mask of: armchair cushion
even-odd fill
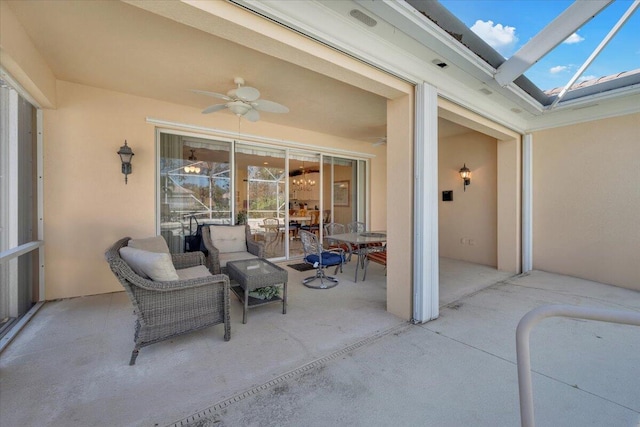
[[[333,266],[338,265],[344,262],[343,255],[334,252],[324,251],[321,254],[321,258],[316,254],[310,254],[305,257],[305,261],[310,264],[314,264],[314,266],[317,261],[320,265],[327,266]]]
[[[179,277],[173,264],[171,255],[167,253],[159,253],[128,247],[129,246],[120,248],[119,253],[124,260],[136,273],[144,278],[149,278],[155,281],[169,281],[178,280]]]
[[[155,236],[147,238],[139,239],[131,239],[128,244],[128,247],[130,247],[156,253],[165,253],[169,254],[170,251],[164,237],[160,236]]]
[[[179,280],[187,280],[199,278],[203,277],[212,276],[208,269],[205,265],[199,265],[197,266],[181,269],[176,270]]]
[[[213,244],[221,253],[236,252],[247,252],[247,246],[245,234],[245,225],[240,226],[234,226],[216,227],[215,233],[212,233],[211,238]]]

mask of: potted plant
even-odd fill
[[[258,288],[250,292],[248,296],[262,300],[269,300],[279,296],[279,292],[280,288],[277,286],[265,286],[267,287]]]
[[[237,212],[236,221],[236,225],[242,225],[246,224],[247,220],[247,212],[244,210]]]

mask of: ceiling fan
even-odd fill
[[[259,99],[260,93],[258,89],[248,86],[244,86],[245,80],[241,77],[235,77],[234,82],[238,87],[228,91],[226,95],[214,92],[198,90],[191,90],[196,93],[221,99],[228,102],[225,103],[212,105],[204,109],[202,113],[207,114],[225,109],[226,108],[238,116],[244,117],[251,122],[257,122],[260,118],[259,111],[274,113],[288,113],[289,109],[285,106],[269,100]]]

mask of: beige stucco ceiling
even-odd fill
[[[201,109],[222,101],[190,92],[196,89],[225,93],[232,88],[234,76],[242,76],[248,85],[259,89],[263,98],[289,106],[290,114],[262,113],[262,120],[274,123],[357,139],[373,140],[386,134],[386,101],[384,97],[216,36],[119,1],[9,1],[9,5],[42,55],[57,79],[165,101]],[[212,114],[231,114],[228,110]]]

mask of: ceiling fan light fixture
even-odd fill
[[[240,77],[236,77],[233,82],[238,86],[228,91],[226,95],[221,93],[198,90],[191,90],[195,93],[221,99],[227,102],[226,103],[210,105],[201,112],[207,114],[225,109],[229,109],[234,114],[251,122],[255,122],[261,119],[259,111],[274,113],[288,113],[289,109],[285,106],[276,102],[260,99],[260,92],[258,89],[244,85],[244,80]]]
[[[252,107],[241,101],[234,101],[229,103],[228,102],[227,106],[233,113],[239,116],[242,116],[246,114]]]

